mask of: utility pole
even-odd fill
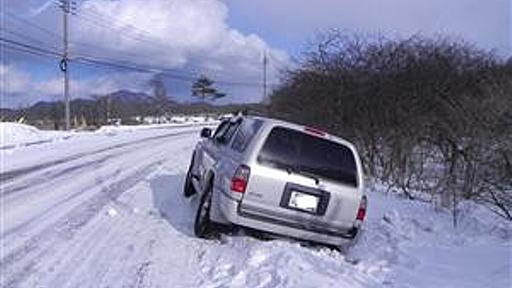
[[[70,108],[69,85],[69,69],[68,61],[69,63],[68,54],[68,15],[70,12],[70,0],[61,0],[61,7],[63,11],[63,55],[62,59],[60,63],[60,68],[64,75],[64,87],[65,109],[65,130],[70,130]]]
[[[267,53],[265,50],[263,57],[263,101],[265,101],[267,97],[267,66],[268,62]]]

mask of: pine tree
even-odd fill
[[[224,93],[220,93],[217,89],[213,87],[214,81],[203,75],[201,75],[193,84],[191,89],[192,93],[193,96],[198,97],[203,101],[207,99],[215,100],[222,97],[226,96],[226,94]]]

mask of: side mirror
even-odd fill
[[[200,134],[201,138],[210,138],[211,136],[212,130],[209,128],[204,128],[202,129]]]

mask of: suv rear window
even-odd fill
[[[357,187],[357,168],[354,156],[351,150],[347,147],[341,144],[304,133],[299,131],[281,127],[275,127],[271,131],[258,156],[258,161],[260,164],[300,174],[312,175],[339,182],[355,187]]]

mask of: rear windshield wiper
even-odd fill
[[[316,175],[310,172],[306,171],[299,166],[300,167],[293,167],[293,172],[300,175],[313,179],[316,183],[318,185],[320,181],[319,177]]]
[[[304,176],[312,179],[317,183],[315,184],[319,184],[320,181],[318,177],[314,174],[306,171],[299,166],[296,166],[278,161],[270,159],[265,159],[264,157],[260,157],[259,160],[270,164],[277,168],[285,170],[288,174],[296,174]]]

